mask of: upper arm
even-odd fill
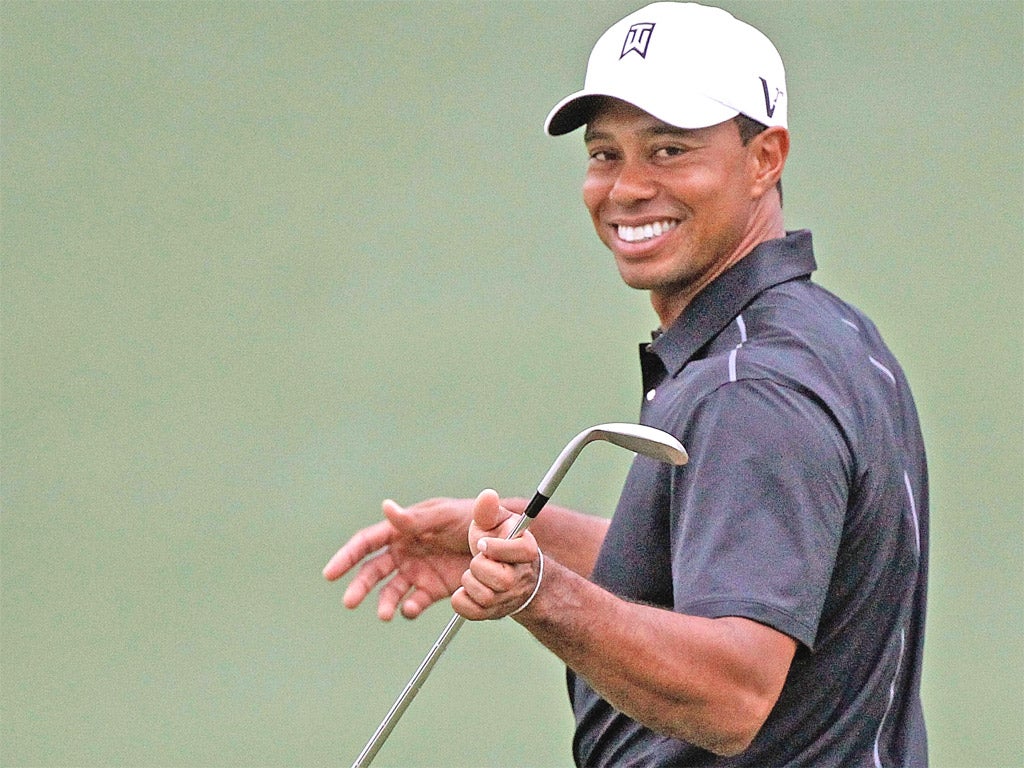
[[[768,626],[813,648],[842,533],[852,470],[849,449],[829,413],[808,394],[767,380],[749,380],[723,386],[706,397],[695,410],[685,438],[691,461],[678,475],[673,497],[672,544],[674,602],[676,610],[706,617],[741,616]]]

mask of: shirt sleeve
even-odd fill
[[[735,381],[722,385],[698,403],[688,424],[681,425],[691,462],[677,472],[671,500],[671,547],[674,609],[702,617],[742,616],[778,629],[813,650],[817,629],[838,552],[852,473],[850,452],[834,419],[811,395],[765,379]]]

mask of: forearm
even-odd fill
[[[585,514],[549,503],[531,524],[530,529],[546,555],[584,578],[589,578],[610,523],[608,519]],[[511,498],[500,500],[503,506],[513,512],[521,515],[529,499]]]
[[[616,708],[657,732],[693,743],[720,754],[732,754],[743,750],[755,736],[778,697],[795,645],[786,637],[744,619],[706,619],[678,614],[664,609],[625,602],[549,560],[542,588],[530,608],[515,618]],[[781,666],[775,649],[782,650]],[[760,645],[764,639],[775,648]]]

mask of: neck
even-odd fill
[[[679,317],[696,296],[715,280],[763,242],[784,237],[785,231],[781,208],[772,206],[763,217],[756,217],[751,226],[733,249],[727,255],[716,262],[714,268],[709,270],[698,280],[680,289],[677,285],[651,289],[650,298],[653,307],[659,318],[661,329],[666,331]]]

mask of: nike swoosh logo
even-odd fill
[[[782,92],[781,90],[777,89],[774,100],[770,98],[767,81],[763,78],[759,78],[762,83],[763,91],[765,102],[766,111],[768,118],[772,118],[778,101],[778,99]]]

